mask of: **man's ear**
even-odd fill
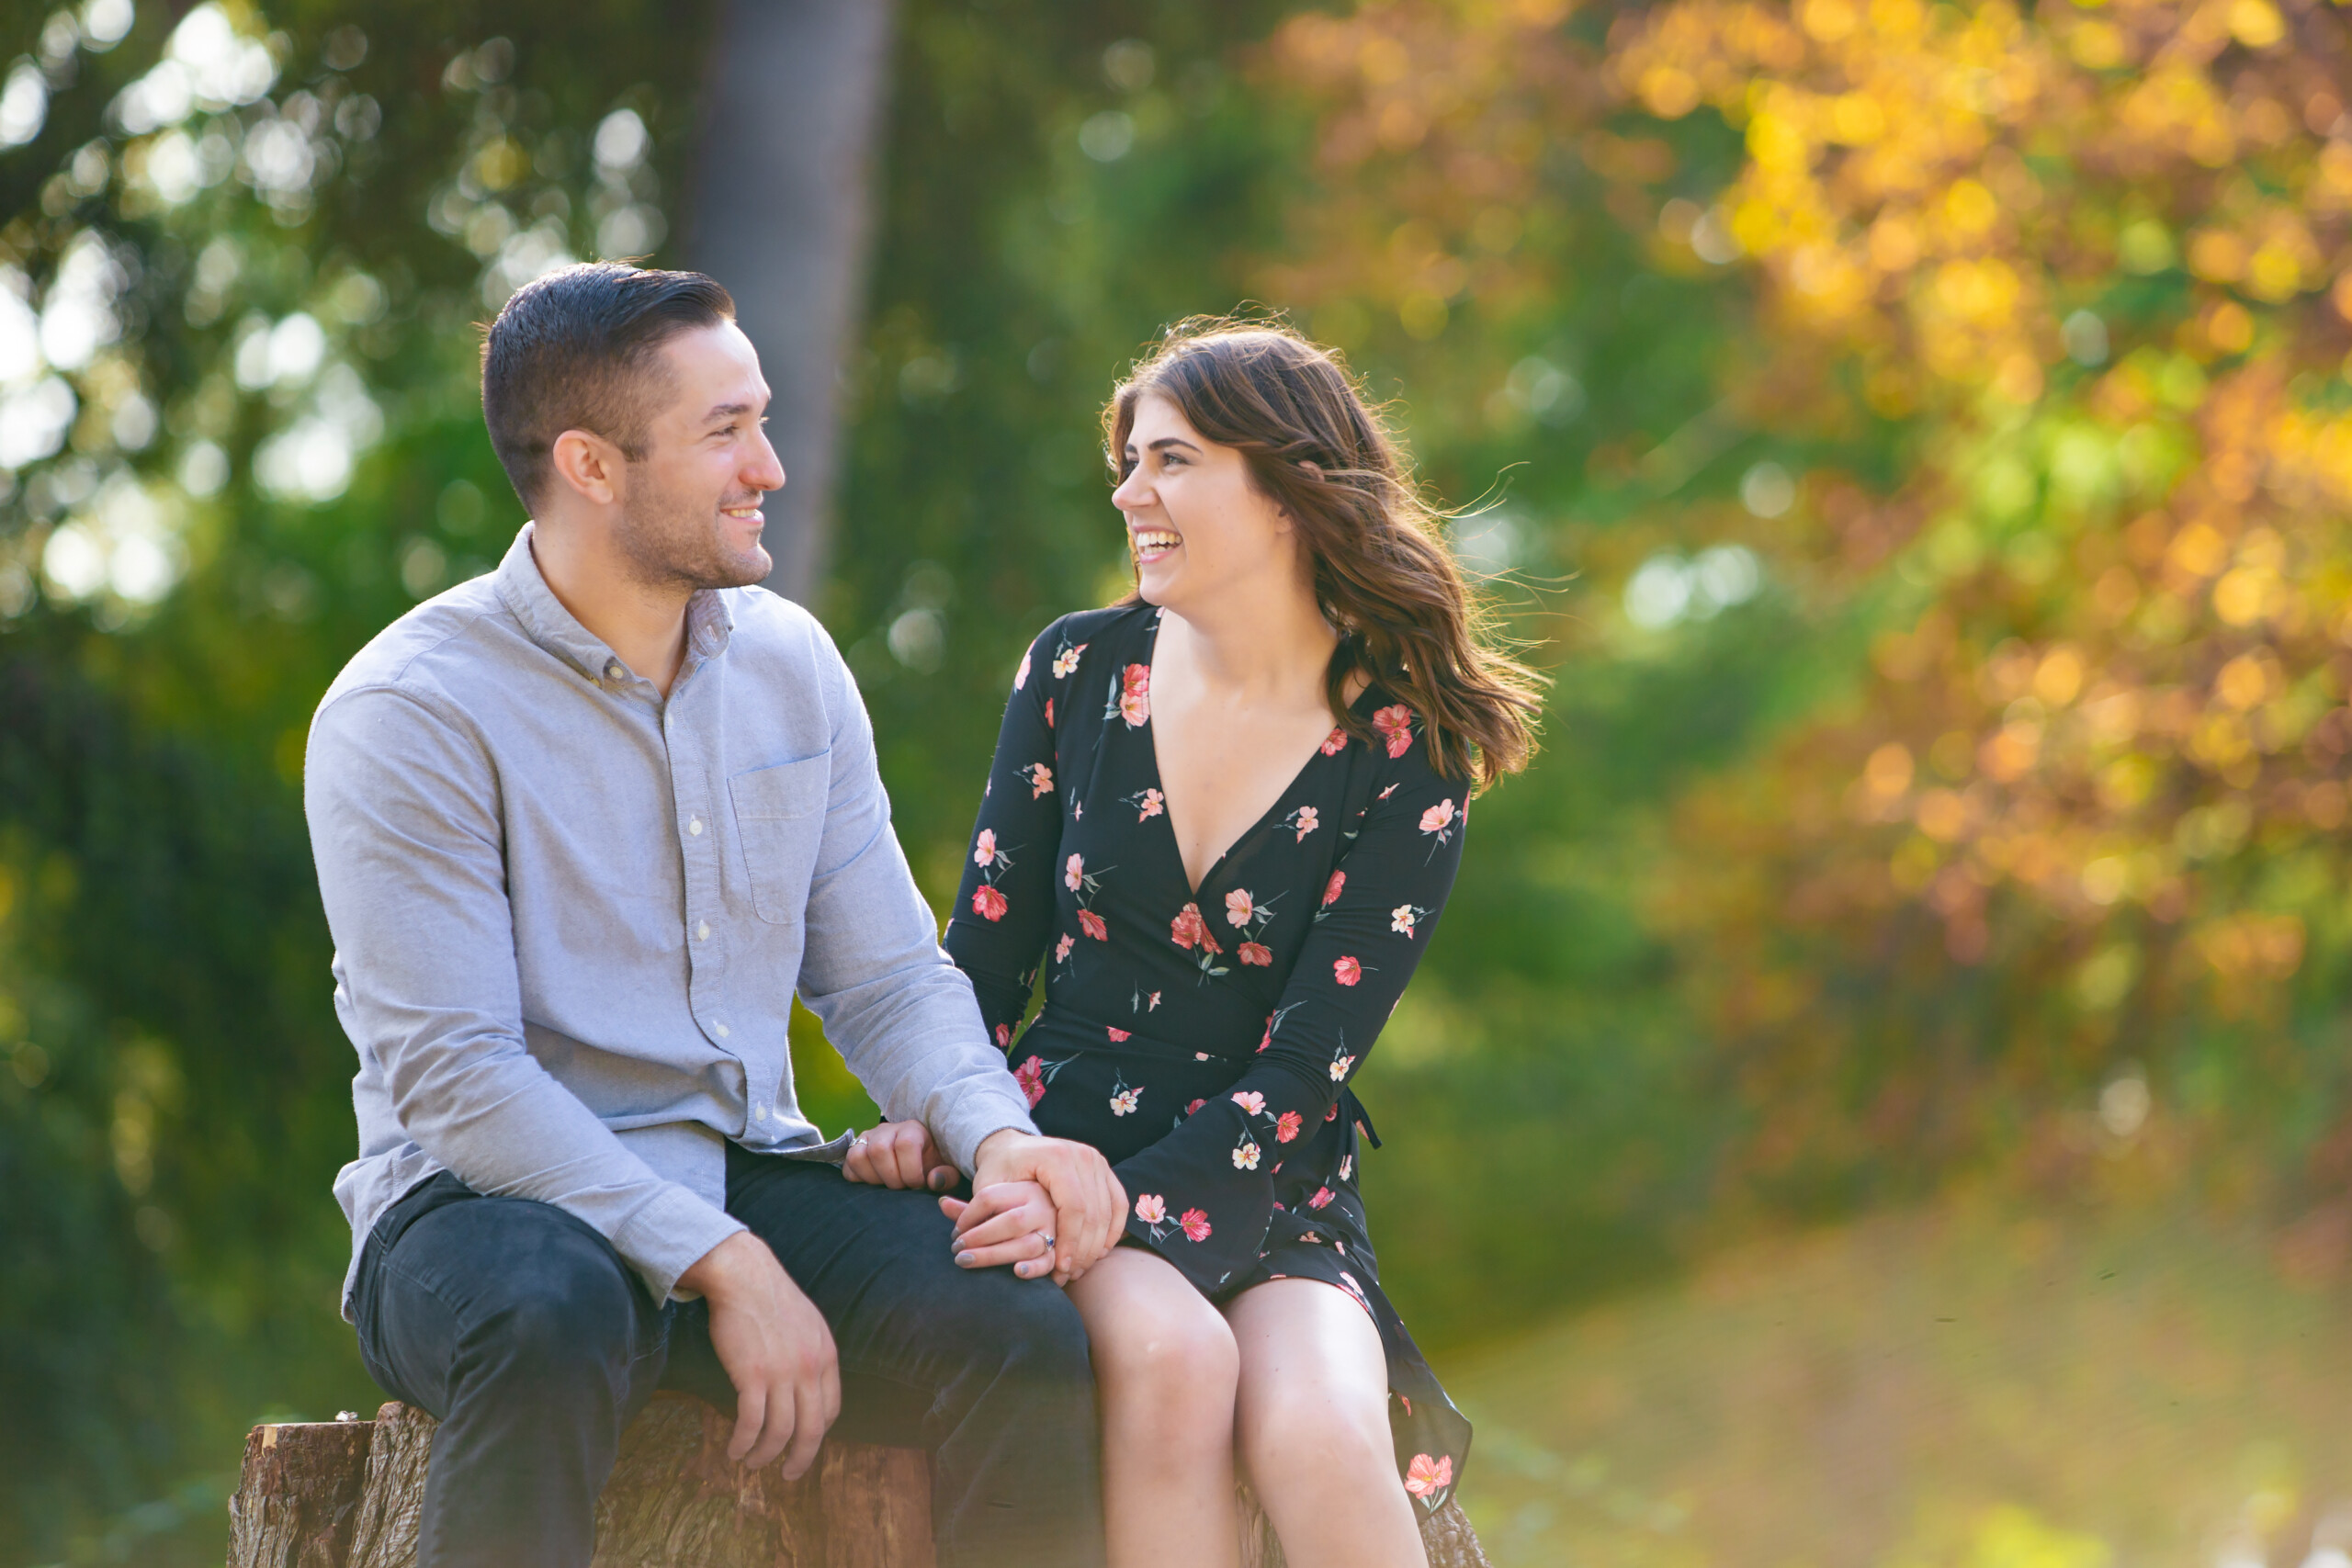
[[[574,428],[560,434],[552,446],[549,459],[558,482],[590,502],[599,505],[611,505],[617,500],[622,455],[613,444],[593,433]]]

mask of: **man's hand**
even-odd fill
[[[989,1188],[1009,1182],[1033,1181],[1042,1188],[1057,1213],[1054,1278],[1064,1285],[1077,1278],[1117,1244],[1124,1228],[1126,1202],[1125,1192],[1102,1153],[1090,1145],[1068,1140],[1046,1138],[1008,1128],[994,1132],[979,1145],[973,1179],[976,1197]],[[978,1201],[958,1217],[957,1235],[989,1217]]]
[[[941,1154],[927,1127],[918,1121],[887,1122],[853,1140],[843,1164],[843,1176],[851,1181],[876,1184],[894,1190],[925,1189],[939,1193],[956,1185],[962,1174]]]
[[[781,1267],[766,1245],[748,1232],[738,1232],[712,1249],[678,1277],[679,1286],[701,1293],[708,1303],[712,1345],[738,1393],[738,1416],[728,1451],[730,1460],[760,1469],[785,1454],[784,1477],[792,1481],[804,1473],[815,1460],[821,1438],[841,1411],[841,1388],[835,1344],[822,1316]]]

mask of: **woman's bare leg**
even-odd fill
[[[1387,1412],[1387,1369],[1377,1329],[1354,1298],[1321,1281],[1294,1279],[1270,1281],[1246,1291],[1225,1308],[1240,1358],[1237,1428],[1241,1459],[1292,1568],[1428,1568],[1414,1508],[1396,1472]]]
[[[1103,1485],[1109,1568],[1238,1568],[1238,1535],[1233,1463],[1238,1358],[1234,1334],[1222,1315],[1170,1264],[1140,1247],[1119,1247],[1068,1287],[1089,1329],[1102,1414]]]

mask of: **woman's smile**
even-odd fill
[[[1130,536],[1134,558],[1138,565],[1148,565],[1164,559],[1181,547],[1182,537],[1174,530],[1158,525],[1130,525]]]

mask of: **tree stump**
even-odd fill
[[[835,1441],[825,1443],[816,1465],[797,1482],[786,1483],[775,1468],[748,1472],[726,1457],[729,1424],[706,1404],[682,1395],[662,1394],[629,1427],[597,1507],[595,1568],[934,1568],[930,1527],[931,1465],[922,1450]],[[413,1568],[430,1448],[437,1424],[427,1413],[388,1402],[373,1420],[259,1427],[249,1438],[241,1486],[232,1500],[230,1568]]]
[[[661,1394],[629,1427],[597,1508],[595,1568],[935,1568],[930,1528],[931,1463],[922,1450],[828,1440],[808,1474],[786,1483],[774,1468],[749,1472],[726,1458],[729,1422],[707,1404],[684,1395]],[[373,1422],[279,1424],[256,1427],[248,1438],[241,1484],[231,1504],[230,1568],[414,1568],[420,1511],[435,1421],[423,1411],[387,1402]],[[1489,1568],[1468,1521],[1453,1501],[1421,1520],[1430,1568]],[[1274,1531],[1245,1485],[1240,1490],[1243,1568],[1284,1568]]]

